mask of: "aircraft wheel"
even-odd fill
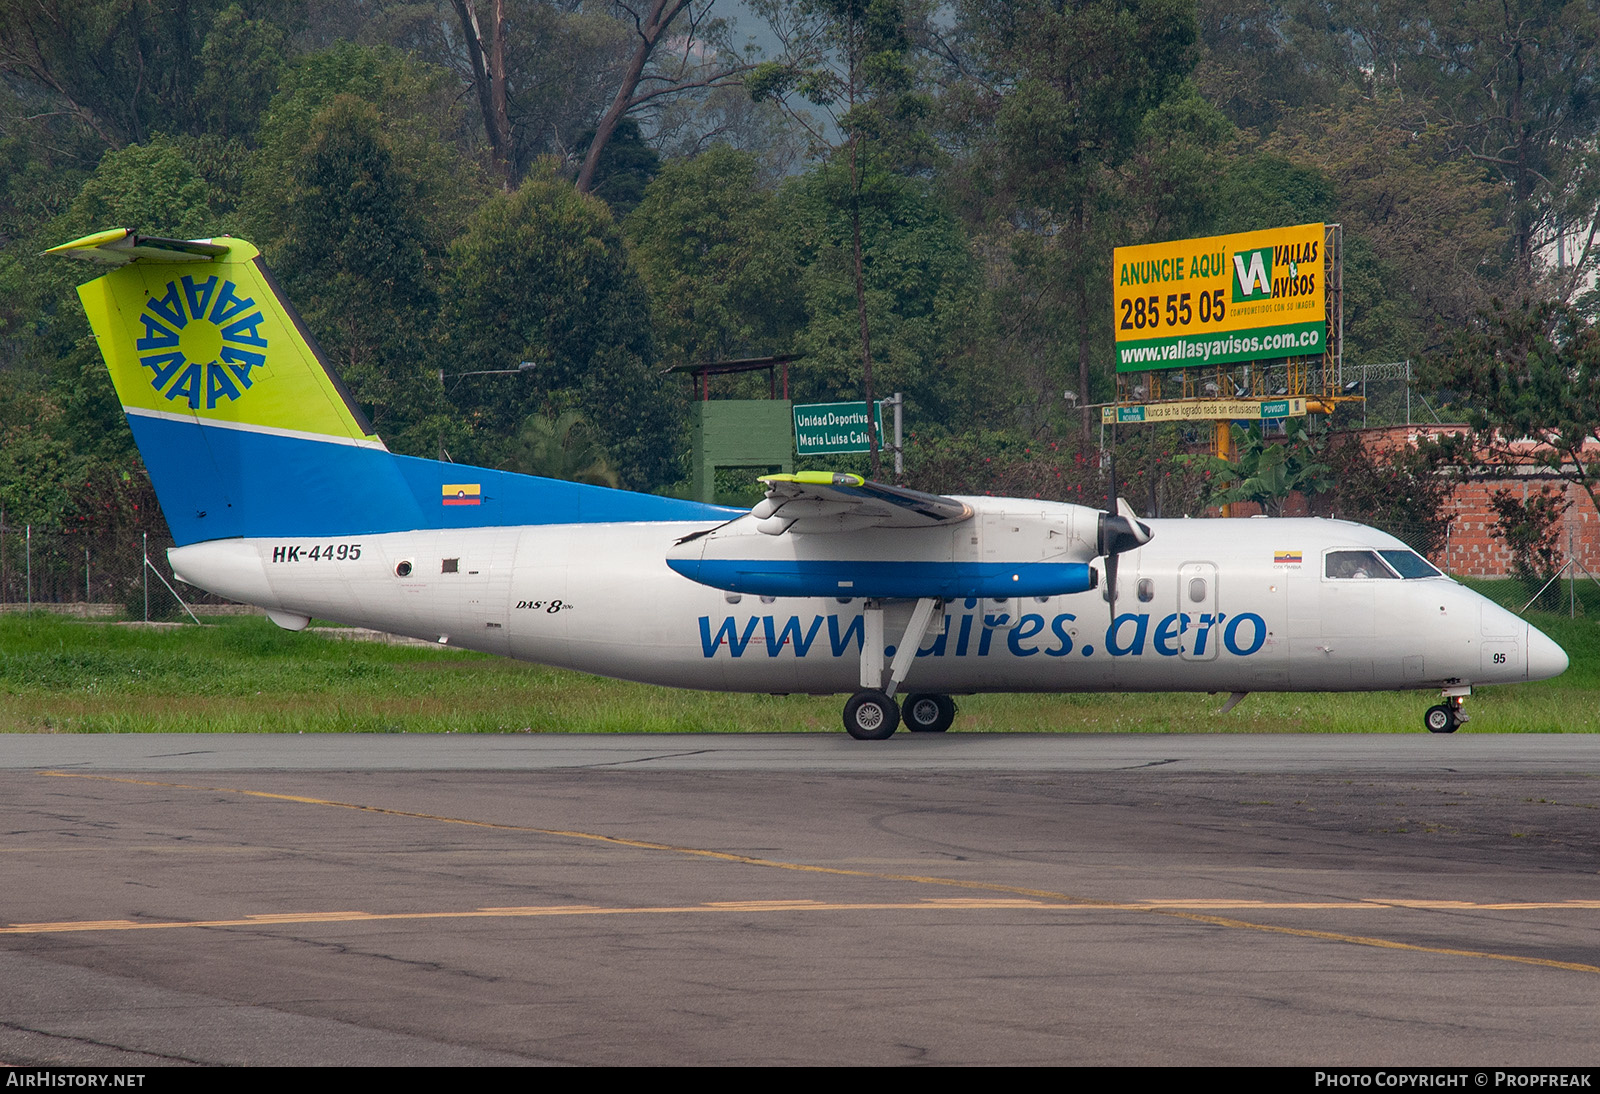
[[[894,700],[882,691],[869,689],[854,694],[844,708],[843,719],[845,728],[852,737],[859,740],[883,740],[892,736],[899,724],[900,712]]]
[[[1460,727],[1454,712],[1448,705],[1440,704],[1431,707],[1425,712],[1424,723],[1428,731],[1432,733],[1453,733]]]
[[[912,732],[945,732],[952,725],[957,709],[955,703],[947,694],[916,694],[908,697],[902,708],[902,716],[908,730]]]

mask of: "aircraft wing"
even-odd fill
[[[763,476],[768,496],[751,510],[760,531],[770,535],[850,532],[872,528],[919,528],[953,524],[972,518],[972,507],[956,499],[874,482],[853,474],[817,472]]]

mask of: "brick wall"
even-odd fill
[[[1560,491],[1570,504],[1562,519],[1561,550],[1563,557],[1573,557],[1589,571],[1600,575],[1600,514],[1586,491],[1549,473],[1531,473],[1505,479],[1460,481],[1445,504],[1451,519],[1446,545],[1430,559],[1449,573],[1479,577],[1504,577],[1511,571],[1511,553],[1494,531],[1497,517],[1490,501],[1497,490],[1511,489],[1526,497],[1547,486]],[[1463,432],[1465,425],[1424,426],[1412,425],[1359,431],[1363,444],[1373,451],[1381,452],[1430,437]],[[1285,506],[1284,516],[1311,516],[1304,497],[1292,494]],[[1235,503],[1230,510],[1232,517],[1247,517],[1260,512],[1259,507],[1249,503]],[[1591,442],[1591,446],[1600,451],[1600,442]]]
[[[1549,476],[1528,476],[1510,480],[1469,481],[1458,484],[1447,504],[1451,517],[1448,548],[1442,563],[1449,572],[1471,576],[1504,577],[1511,568],[1511,553],[1494,533],[1495,514],[1490,501],[1497,490],[1510,488],[1524,497],[1538,493],[1543,485],[1559,489],[1570,504],[1561,521],[1561,552],[1564,557],[1575,557],[1585,568],[1600,574],[1600,515],[1585,490]]]

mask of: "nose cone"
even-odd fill
[[[1547,679],[1560,675],[1568,668],[1569,660],[1564,650],[1555,642],[1536,628],[1529,626],[1527,645],[1527,678],[1531,681]]]

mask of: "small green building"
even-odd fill
[[[693,495],[696,500],[714,503],[716,471],[720,468],[753,468],[765,473],[793,473],[794,467],[793,403],[789,398],[788,367],[794,355],[718,362],[684,369],[692,379],[696,396],[692,422]],[[769,397],[765,399],[712,399],[712,376],[746,373],[763,370],[769,374]]]

